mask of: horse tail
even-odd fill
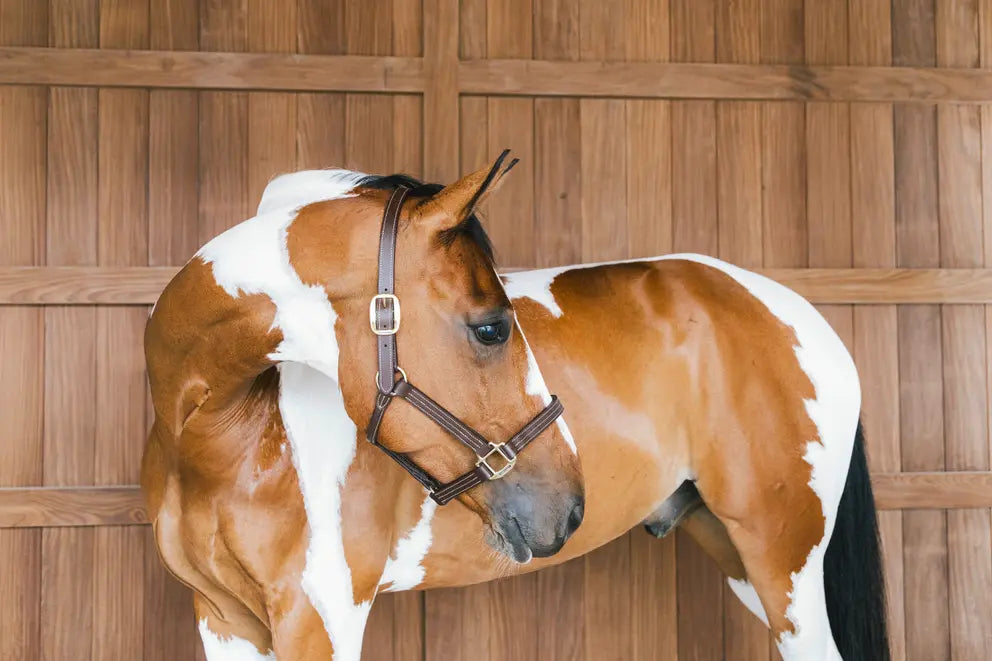
[[[842,658],[846,660],[871,659],[875,661],[890,661],[890,653],[887,634],[885,592],[877,518],[866,457],[863,427],[859,420],[855,438],[851,461],[838,510],[834,529],[825,554],[824,573],[826,601],[829,620],[834,639]]]

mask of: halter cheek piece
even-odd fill
[[[395,336],[400,326],[400,303],[394,292],[395,250],[399,216],[409,188],[401,186],[394,190],[385,208],[381,229],[378,268],[378,294],[371,299],[369,311],[371,330],[376,334],[379,372],[375,375],[378,391],[373,412],[366,431],[367,439],[393,459],[427,489],[432,499],[442,505],[468,490],[484,482],[501,478],[512,470],[520,452],[562,414],[564,408],[556,397],[552,396],[550,403],[506,442],[494,444],[446,410],[408,381],[405,372],[398,366]],[[474,468],[446,484],[440,482],[403,454],[395,452],[381,445],[378,440],[379,431],[386,409],[396,396],[402,398],[474,452],[478,458]],[[503,463],[499,468],[490,464],[501,459]]]

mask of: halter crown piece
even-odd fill
[[[385,208],[380,236],[378,271],[378,292],[369,303],[370,328],[377,338],[378,370],[376,377],[377,393],[374,409],[366,430],[366,439],[393,459],[428,490],[430,497],[441,506],[468,490],[487,481],[502,478],[514,468],[518,454],[562,414],[563,406],[554,395],[547,406],[504,443],[493,444],[410,383],[405,373],[397,364],[396,336],[401,322],[400,302],[394,291],[396,237],[400,212],[410,189],[400,185],[393,192]],[[378,440],[379,430],[387,408],[395,397],[400,397],[474,452],[478,458],[474,468],[444,485],[404,454],[395,452],[381,445]],[[502,461],[502,465],[495,467],[491,464]]]

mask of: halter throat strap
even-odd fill
[[[402,320],[400,302],[395,293],[395,253],[399,219],[403,204],[411,189],[405,186],[399,186],[393,191],[385,207],[380,235],[378,270],[378,291],[370,303],[369,313],[371,329],[377,340],[378,371],[375,378],[378,391],[373,411],[366,430],[367,439],[395,461],[425,488],[437,503],[443,505],[470,489],[484,482],[501,478],[512,470],[520,453],[563,413],[563,407],[555,395],[547,406],[504,443],[493,444],[410,383],[398,364],[396,338]],[[441,483],[404,454],[390,450],[379,442],[379,431],[388,406],[397,397],[403,399],[476,454],[477,462],[473,468],[450,482]]]

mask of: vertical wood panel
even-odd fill
[[[850,137],[849,104],[831,103],[810,103],[806,110],[807,164],[809,267],[849,267],[851,263]],[[846,64],[848,59],[848,10],[846,0],[828,0],[807,6],[805,21],[806,60],[808,64]],[[853,320],[851,306],[820,306],[820,310],[850,348],[852,342]]]
[[[536,251],[534,265],[543,266],[571,264],[581,261],[582,237],[581,194],[581,148],[580,101],[573,98],[539,98],[534,100],[534,198]],[[548,60],[577,60],[579,56],[579,0],[552,0],[539,2],[535,8],[534,33],[534,58]]]
[[[0,159],[0,228],[0,265],[42,265],[44,255],[46,200],[46,94],[44,89],[7,86],[0,88],[0,144],[4,145],[4,157]],[[6,373],[17,376],[0,382],[0,410],[5,411],[7,435],[16,442],[0,444],[0,486],[41,484],[42,474],[44,314],[38,309],[0,307],[0,352]],[[0,659],[41,658],[40,618],[41,568],[41,530],[0,530],[0,602],[11,606],[0,611]],[[27,0],[0,0],[0,45],[47,45],[48,3],[34,3]]]
[[[984,306],[942,306],[944,405],[946,468],[950,470],[989,470],[986,349]],[[984,263],[980,108],[972,106],[945,105],[937,108],[940,247],[941,267],[981,267]],[[992,656],[992,631],[982,613],[992,612],[992,543],[988,510],[961,510],[947,512],[950,651],[952,658],[987,658]],[[975,67],[980,63],[978,5],[972,0],[941,0],[936,6],[936,54],[938,66]]]
[[[98,264],[110,266],[142,266],[147,264],[148,242],[147,202],[148,170],[148,91],[100,89],[98,96],[98,235]],[[142,339],[147,313],[146,309],[101,307],[96,311],[96,423],[93,462],[93,483],[110,485],[137,482],[145,432],[145,377],[143,368]],[[99,528],[94,531],[91,607],[92,613],[92,658],[137,658],[142,655],[143,635],[144,532],[133,528]],[[100,46],[106,48],[144,49],[149,47],[149,5],[147,0],[100,0]]]
[[[712,255],[717,254],[716,163],[716,118],[715,103],[711,101],[672,101],[672,201],[673,249],[678,252],[696,252]],[[715,62],[715,39],[714,32],[716,9],[715,0],[670,0],[671,12],[671,57],[674,62]]]
[[[248,200],[247,186],[248,166],[248,94],[243,92],[211,92],[199,92],[199,222],[198,243],[202,244],[228,228],[249,217],[251,206]],[[247,50],[247,0],[206,0],[200,4],[200,46],[202,50],[243,51]]]
[[[761,159],[763,228],[762,230],[764,267],[802,267],[808,265],[808,246],[806,212],[806,152],[805,105],[799,102],[761,103]],[[804,8],[802,0],[766,0],[761,7],[761,62],[772,64],[795,64],[804,62]]]
[[[900,396],[901,402],[902,466],[904,470],[941,470],[944,466],[940,311],[932,306],[904,306],[899,310]],[[933,107],[896,107],[894,113],[894,136],[896,196],[897,262],[898,266],[935,266],[939,264],[939,238],[937,196],[936,116]],[[947,573],[946,514],[938,511],[912,511],[903,513],[906,631],[906,659],[937,660],[950,658]],[[894,65],[935,65],[934,7],[932,0],[894,0],[892,33]]]
[[[198,165],[199,152],[198,119],[198,93],[191,90],[153,90],[149,92],[148,177],[148,264],[152,266],[184,264],[198,248]],[[202,652],[195,628],[190,591],[171,576],[161,564],[150,529],[144,531],[143,658],[147,661],[170,661],[174,659],[190,659]],[[153,50],[197,50],[199,46],[199,0],[174,0],[167,3],[149,2],[149,45]]]
[[[294,170],[296,162],[297,112],[297,95],[277,92],[250,92],[248,96],[248,157],[247,177],[248,213],[253,214],[266,184],[274,177]],[[247,45],[250,52],[295,52],[297,48],[297,5],[295,0],[249,0],[248,12]]]
[[[893,267],[896,263],[893,131],[892,104],[851,104],[851,181],[853,265],[857,267]],[[873,471],[899,472],[901,465],[899,390],[898,322],[896,306],[855,306],[854,311],[854,353],[862,383],[862,419],[865,429],[870,467]],[[902,661],[906,658],[903,559],[902,512],[879,512],[878,516],[885,572],[890,647],[894,661]],[[891,37],[890,4],[888,0],[874,0],[870,2],[850,3],[850,64],[885,66],[891,64]]]

